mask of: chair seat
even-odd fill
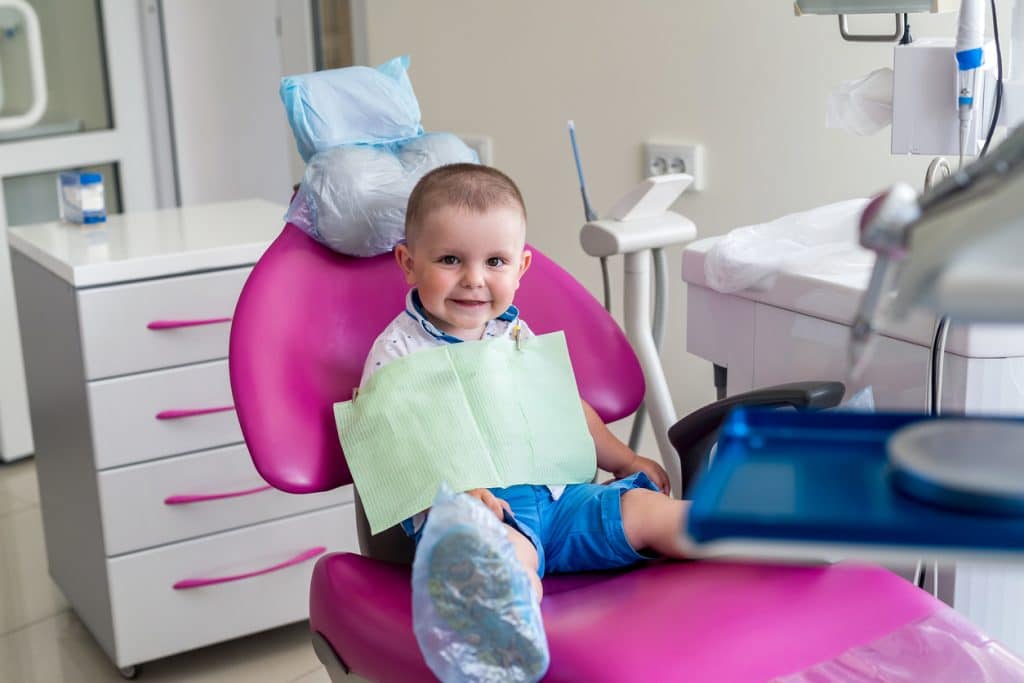
[[[551,653],[551,665],[545,681],[762,681],[799,671],[931,615],[944,606],[936,600],[889,571],[870,565],[844,564],[810,567],[703,561],[658,563],[625,572],[546,577],[543,616]],[[422,659],[412,631],[410,568],[341,553],[324,557],[315,566],[311,591],[311,629],[323,635],[355,674],[379,681],[435,680]]]

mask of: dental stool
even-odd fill
[[[652,563],[623,571],[545,577],[543,613],[552,658],[546,681],[764,681],[805,669],[933,614],[942,604],[895,575],[877,567],[845,564],[809,567],[710,561]],[[391,255],[359,260],[334,253],[289,224],[253,269],[240,297],[232,323],[229,359],[232,390],[244,436],[258,471],[271,485],[294,494],[322,491],[352,483],[336,431],[331,404],[351,398],[372,340],[404,306],[407,286]],[[362,554],[336,553],[321,557],[313,571],[310,599],[310,624],[315,650],[335,682],[349,672],[369,680],[405,682],[434,680],[420,653],[412,630],[410,566],[411,544],[397,527],[371,538],[357,497],[356,502]],[[581,394],[608,423],[632,414],[643,398],[644,386],[640,365],[615,321],[569,273],[535,250],[533,264],[516,296],[516,303],[536,334],[564,329]],[[683,446],[683,473],[693,474],[729,405],[746,401],[765,403],[764,393],[751,397],[732,397],[699,411],[673,428],[674,443]],[[834,385],[787,388],[780,402],[822,407],[839,401]]]

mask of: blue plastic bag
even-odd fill
[[[281,80],[280,95],[302,159],[307,162],[316,153],[341,145],[389,142],[422,134],[421,112],[407,73],[409,56],[395,58],[376,68],[357,66],[286,77]]]

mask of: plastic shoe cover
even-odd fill
[[[512,682],[539,680],[547,670],[549,657],[538,601],[534,595],[529,576],[516,557],[503,525],[483,504],[466,494],[454,495],[444,485],[431,509],[413,565],[413,618],[416,637],[428,666],[441,681]]]

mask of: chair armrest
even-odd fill
[[[405,534],[400,525],[393,526],[375,535],[371,534],[368,520],[357,489],[354,489],[354,502],[358,542],[361,555],[374,559],[404,565],[412,565],[415,550],[415,542]]]
[[[845,392],[844,383],[831,381],[800,382],[777,385],[731,396],[705,406],[684,417],[669,429],[668,437],[680,458],[683,494],[688,491],[698,472],[706,466],[708,453],[717,439],[719,430],[726,416],[734,407],[791,407],[799,409],[818,410],[838,406]]]

